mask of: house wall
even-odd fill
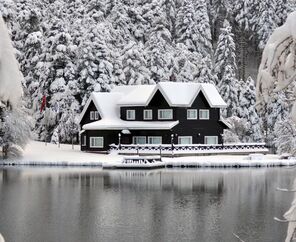
[[[179,124],[172,129],[170,133],[175,135],[175,143],[179,142],[177,136],[192,136],[193,143],[202,144],[204,143],[204,136],[218,136],[218,142],[222,144],[222,139],[221,135],[225,127],[220,121],[220,108],[211,108],[202,92],[200,92],[192,104],[192,106],[187,108],[185,107],[170,107],[163,96],[160,91],[157,91],[154,96],[150,102],[148,106],[132,107],[121,107],[121,118],[126,121],[126,110],[131,109],[135,110],[136,114],[136,120],[149,122],[150,121],[167,121],[169,120],[158,120],[158,109],[173,109],[173,119],[169,121],[172,121],[179,120]],[[198,113],[200,109],[208,109],[210,112],[210,120],[187,120],[187,109],[197,109]],[[151,109],[153,114],[153,120],[143,120],[143,111],[146,109]],[[169,137],[168,143],[171,142]],[[144,133],[149,131],[143,131]],[[161,131],[157,131],[158,133]],[[167,139],[163,139],[163,141]]]
[[[81,129],[83,125],[89,123],[96,121],[94,120],[90,120],[90,112],[93,111],[98,111],[93,101],[91,101],[88,108],[87,109],[80,123],[80,127]],[[99,118],[98,120],[102,119],[101,118],[99,113]]]

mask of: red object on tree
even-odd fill
[[[42,102],[40,110],[41,113],[45,108],[46,106],[46,97],[45,94],[42,98]]]

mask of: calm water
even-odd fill
[[[99,169],[47,168],[0,168],[0,231],[5,237],[7,242],[52,242],[125,241],[155,241],[159,242],[186,241],[224,241],[229,242],[238,240],[232,235],[233,231],[246,241],[283,241],[286,234],[287,224],[283,224],[273,221],[274,216],[280,217],[289,208],[293,194],[274,191],[276,187],[291,187],[296,176],[296,170],[280,169],[248,169],[226,170],[178,169],[146,171],[107,171]]]

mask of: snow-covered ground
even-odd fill
[[[71,145],[61,144],[60,148],[55,144],[49,144],[45,145],[45,143],[41,142],[32,141],[25,150],[24,156],[22,158],[10,160],[0,160],[0,163],[7,165],[11,164],[20,165],[36,165],[83,166],[100,166],[104,163],[115,164],[122,161],[123,156],[117,155],[116,153],[112,154],[101,154],[81,152],[79,146],[74,146],[73,150]],[[222,155],[196,156],[178,157],[172,158],[168,157],[164,157],[163,160],[166,166],[173,167],[191,166],[202,167],[234,167],[275,166],[287,166],[296,165],[296,159],[282,160],[276,155],[265,155],[255,154],[250,156],[246,155]]]

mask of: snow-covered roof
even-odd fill
[[[153,121],[149,122],[141,121],[126,121],[122,120],[118,117],[111,119],[105,118],[101,119],[101,120],[86,124],[82,127],[85,130],[102,130],[100,129],[109,130],[144,130],[169,130],[176,126],[179,122],[180,121]]]
[[[125,96],[119,100],[119,104],[122,106],[127,105],[139,106],[146,105],[148,104],[155,93],[157,88],[156,85],[140,85],[134,86],[136,85],[132,86],[127,86],[127,90],[123,90],[125,89],[122,85],[121,87],[114,90],[114,89],[111,91],[118,91],[123,93],[127,95]]]
[[[209,104],[213,108],[220,108],[227,107],[227,105],[222,98],[213,84],[203,83],[193,83],[171,82],[161,82],[154,85],[150,85],[126,86],[121,86],[120,88],[116,88],[111,91],[121,92],[125,94],[118,102],[118,106],[147,106],[155,93],[158,89],[160,91],[170,106],[182,106],[187,107],[191,106],[200,91],[204,94]]]
[[[115,117],[119,116],[119,108],[117,104],[117,101],[122,98],[123,94],[124,93],[116,92],[93,92],[85,105],[83,110],[81,114],[80,113],[79,123],[80,123],[86,112],[91,102],[93,102],[97,109],[102,119],[103,118],[112,119]]]

